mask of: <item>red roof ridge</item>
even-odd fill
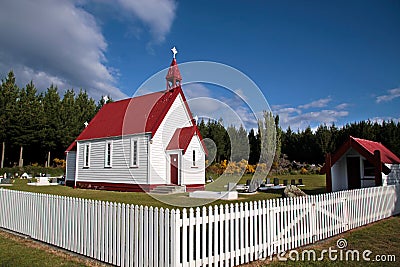
[[[374,151],[378,150],[381,154],[381,160],[383,163],[394,164],[399,164],[400,162],[400,158],[396,155],[380,142],[373,141],[365,139],[357,138],[352,137],[355,141],[371,154],[374,154]]]
[[[366,139],[356,137],[350,136],[350,138],[352,138],[354,140],[363,142],[367,142],[379,144],[383,144],[382,143],[378,141],[374,141]]]
[[[162,121],[165,117],[173,102],[179,94],[180,92],[182,96],[183,94],[181,87],[179,86],[167,91],[161,91],[163,94],[157,103],[155,103],[151,110],[149,115],[153,113],[153,110],[157,108],[156,106],[159,102],[159,101],[163,101],[164,99],[160,99],[169,95],[166,94],[171,93],[169,98],[165,99],[169,104],[164,106],[162,110],[161,114],[155,117],[156,120],[153,124],[150,120],[149,122],[150,116],[149,116],[146,124],[146,131],[151,131],[153,136],[162,122]],[[191,119],[191,113],[189,109],[188,110],[189,116]],[[150,129],[147,128],[147,124],[148,125],[152,128]],[[184,100],[185,102],[186,104],[186,100]]]

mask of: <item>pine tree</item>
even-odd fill
[[[249,158],[250,147],[249,144],[247,136],[247,132],[243,125],[240,125],[239,129],[237,129],[237,138],[238,138],[237,142],[238,150],[237,161],[244,159],[248,160]]]
[[[0,106],[0,125],[1,123],[0,136],[1,142],[5,144],[6,150],[11,152],[5,153],[5,160],[9,162],[11,161],[15,161],[15,154],[11,153],[16,150],[13,149],[13,145],[11,141],[12,135],[10,131],[13,127],[13,121],[17,113],[16,106],[20,90],[16,84],[16,80],[13,71],[10,71],[6,79],[2,81],[1,85]]]
[[[42,134],[43,141],[42,146],[47,156],[51,152],[58,152],[57,155],[61,154],[59,150],[55,151],[59,147],[59,142],[62,138],[62,126],[60,113],[61,109],[61,103],[60,98],[57,86],[51,85],[44,94],[42,98],[42,102],[44,115]],[[49,157],[44,157],[47,162]],[[51,161],[46,164],[50,165]]]
[[[260,137],[259,133],[255,134],[254,129],[251,129],[248,135],[249,146],[250,150],[248,163],[253,165],[258,163],[260,158],[260,148],[261,144],[260,141]]]
[[[275,153],[274,162],[278,162],[281,155],[282,136],[282,131],[279,125],[279,115],[276,115],[275,118],[276,136],[276,144]]]
[[[315,132],[316,137],[316,141],[318,146],[318,159],[319,157],[318,162],[323,162],[324,158],[327,153],[331,152],[332,133],[331,130],[325,125],[320,125],[317,129],[316,134]]]
[[[88,96],[87,92],[81,89],[78,95],[75,100],[75,108],[77,112],[76,114],[77,118],[77,126],[79,129],[79,131],[82,131],[84,127],[84,122],[89,122],[93,118],[96,113],[96,105],[94,100]]]
[[[61,117],[61,128],[60,130],[62,138],[60,141],[60,147],[64,150],[70,145],[79,134],[81,129],[78,125],[77,117],[78,113],[75,104],[75,93],[72,89],[66,91],[61,102],[60,119]]]
[[[37,96],[37,90],[32,81],[24,87],[19,93],[16,104],[14,108],[17,113],[13,116],[10,130],[12,144],[19,147],[21,152],[20,159],[21,160],[25,157],[25,163],[29,162],[35,155],[37,149],[38,149],[41,142],[40,137],[40,132],[42,125],[43,114],[41,104]],[[22,155],[22,151],[24,151],[25,156]],[[19,163],[23,165],[22,161]]]

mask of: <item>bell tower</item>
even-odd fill
[[[171,50],[173,54],[173,59],[169,68],[166,78],[166,89],[167,91],[172,89],[181,85],[182,78],[179,70],[178,65],[176,61],[176,54],[178,53],[176,47],[173,47]]]

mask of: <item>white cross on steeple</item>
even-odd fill
[[[178,53],[178,52],[175,46],[170,50],[173,52],[173,58],[175,58],[177,53]]]

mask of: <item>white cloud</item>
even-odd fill
[[[390,101],[398,97],[400,97],[400,88],[396,88],[394,89],[388,90],[386,95],[383,95],[376,97],[376,101],[377,103],[386,102]]]
[[[296,108],[287,107],[285,108],[278,109],[280,113],[285,113],[289,114],[290,113],[295,113],[300,114],[303,112],[300,109]]]
[[[303,109],[316,108],[322,107],[326,107],[327,105],[331,100],[331,99],[329,96],[328,98],[320,99],[304,105],[300,105],[299,108]]]
[[[35,1],[25,0],[18,1],[8,0],[3,2],[0,11],[0,34],[2,38],[0,42],[0,71],[2,75],[13,69],[21,87],[32,79],[39,89],[45,89],[53,83],[63,90],[71,88],[85,88],[91,96],[97,97],[103,94],[109,94],[114,98],[122,98],[126,96],[115,86],[116,82],[111,70],[105,65],[106,59],[104,54],[107,48],[107,43],[93,16],[77,6],[74,1],[63,1],[39,0]]]
[[[396,123],[399,123],[400,122],[400,118],[390,117],[375,117],[370,120],[373,122],[377,122],[378,124],[382,124],[384,120],[386,122],[392,121]]]
[[[234,109],[236,113],[243,123],[244,124],[243,126],[247,128],[252,128],[257,125],[257,122],[256,115],[252,113],[249,109],[242,106],[238,106],[238,107]]]
[[[182,88],[185,94],[185,97],[188,99],[203,97],[209,97],[211,96],[211,92],[210,91],[207,87],[200,83],[191,83],[189,84],[185,84]]]
[[[316,125],[326,124],[328,125],[337,122],[339,118],[348,116],[348,111],[326,110],[311,112],[293,116],[293,115],[287,113],[285,114],[278,113],[280,117],[280,126],[285,130],[289,125],[293,129],[304,129],[309,126]]]
[[[107,65],[107,60],[105,55],[108,45],[94,16],[82,8],[83,0],[33,0],[3,0],[0,9],[0,66],[0,77],[4,78],[10,70],[14,71],[19,86],[23,86],[32,79],[38,90],[44,90],[52,83],[59,87],[60,91],[72,88],[78,90],[82,88],[88,91],[89,95],[97,99],[102,95],[111,95],[115,100],[127,97],[117,86],[119,70]],[[100,0],[91,0],[105,3],[118,9],[118,12],[130,14],[141,21],[148,27],[155,41],[162,42],[170,29],[175,16],[176,2],[169,0],[144,0],[138,1],[118,0],[116,6],[114,2]]]
[[[248,98],[245,94],[242,89],[238,89],[234,90],[234,93],[245,101],[248,101]]]
[[[348,104],[344,103],[341,104],[332,109],[324,109],[320,110],[316,109],[312,111],[308,112],[304,112],[305,109],[313,108],[324,107],[331,101],[331,98],[322,99],[296,107],[290,107],[287,105],[278,105],[272,106],[273,113],[279,115],[280,119],[280,125],[282,129],[286,129],[290,126],[291,128],[295,130],[299,129],[302,130],[309,126],[316,127],[321,124],[325,124],[329,125],[337,122],[340,118],[348,116],[349,112],[345,110],[348,106]]]
[[[156,42],[160,42],[164,41],[166,34],[170,31],[173,21],[175,17],[175,13],[177,6],[176,2],[172,0],[118,0],[117,2],[127,11],[132,13],[133,15],[137,17],[147,25],[149,26],[152,35]]]
[[[183,89],[188,100],[188,104],[193,114],[203,118],[210,118],[216,120],[223,119],[224,126],[233,125],[239,127],[242,125],[247,128],[257,127],[257,121],[255,116],[243,100],[237,94],[228,92],[224,95],[213,95],[212,91],[204,85],[200,83],[193,83],[189,84],[184,84]]]
[[[347,103],[343,103],[338,105],[335,107],[335,109],[340,110],[342,110],[347,108],[351,105]]]

